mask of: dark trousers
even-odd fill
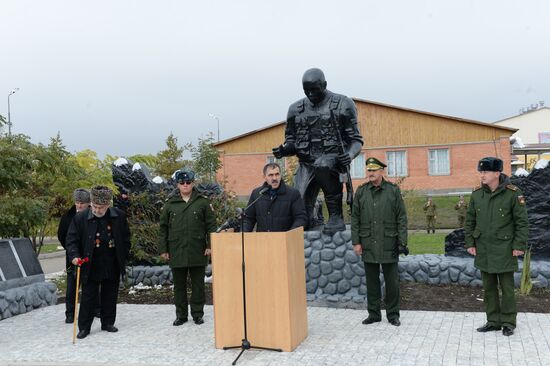
[[[66,306],[65,317],[73,317],[75,309],[76,283],[76,275],[74,267],[71,265],[67,265],[67,278],[66,297],[65,302]],[[97,296],[97,302],[94,308],[94,314],[100,314],[100,296]]]
[[[487,322],[495,326],[506,326],[512,328],[516,328],[516,320],[517,312],[514,288],[514,273],[510,272],[494,274],[481,271],[484,291],[484,301],[486,309]],[[499,295],[499,286],[502,293],[502,299]]]
[[[465,216],[458,216],[458,223],[460,228],[463,228],[464,226],[465,220]]]
[[[388,320],[399,319],[400,315],[399,311],[400,307],[400,293],[399,280],[398,263],[388,263],[384,264],[372,263],[364,263],[365,267],[367,287],[367,305],[369,316],[377,319],[381,319],[381,285],[379,276],[380,272],[380,265],[382,268],[386,289],[385,299],[386,309],[386,315]]]
[[[100,317],[102,326],[110,325],[114,325],[116,318],[116,307],[118,295],[120,276],[115,275],[107,279],[101,281],[97,281],[90,279],[85,283],[82,284],[82,291],[78,323],[80,330],[89,330],[92,324],[98,299],[100,297]],[[99,290],[101,285],[101,293]]]
[[[66,309],[65,313],[66,317],[73,317],[74,315],[75,306],[76,284],[76,276],[74,272],[74,268],[71,266],[67,271],[67,276],[66,299],[65,301],[66,305]]]
[[[176,308],[176,314],[177,318],[188,318],[188,305],[190,302],[191,314],[194,319],[200,317],[204,317],[205,291],[204,279],[206,266],[198,266],[196,267],[190,267],[172,268],[174,287],[174,301]],[[189,303],[187,296],[187,280],[189,274],[191,281],[191,297]]]

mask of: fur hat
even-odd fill
[[[73,191],[73,198],[74,202],[86,203],[90,203],[91,199],[90,198],[90,194],[88,190],[81,188],[79,188]]]
[[[478,171],[487,171],[502,172],[503,168],[503,162],[501,159],[494,157],[485,157],[480,160],[478,164]]]
[[[98,205],[110,205],[113,197],[113,195],[112,190],[105,186],[96,186],[91,189],[91,202]]]
[[[177,182],[179,183],[186,182],[194,182],[195,180],[195,174],[192,170],[186,169],[182,169],[177,172],[175,177]]]

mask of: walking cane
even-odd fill
[[[78,263],[77,264],[77,278],[76,283],[75,304],[74,317],[73,338],[73,342],[71,343],[75,344],[76,338],[76,331],[78,315],[78,299],[80,280],[80,275],[81,265],[84,263],[88,262],[88,258],[87,257],[83,259],[79,259]]]

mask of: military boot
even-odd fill
[[[331,236],[335,233],[339,231],[344,231],[346,228],[342,213],[342,194],[338,194],[334,195],[326,195],[325,199],[329,215],[329,218],[323,229],[323,233]]]

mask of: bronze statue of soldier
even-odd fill
[[[361,151],[363,140],[358,128],[356,107],[351,98],[326,90],[327,83],[321,69],[313,68],[305,71],[302,81],[305,97],[290,105],[287,117],[284,143],[272,149],[274,156],[279,159],[283,157],[297,155],[299,164],[293,184],[300,192],[304,200],[308,217],[308,229],[312,228],[314,222],[313,211],[319,190],[323,191],[329,215],[328,220],[322,232],[329,235],[346,229],[342,213],[343,193],[343,183],[346,183],[348,196],[347,201],[351,208],[353,196],[349,167],[350,163]]]

